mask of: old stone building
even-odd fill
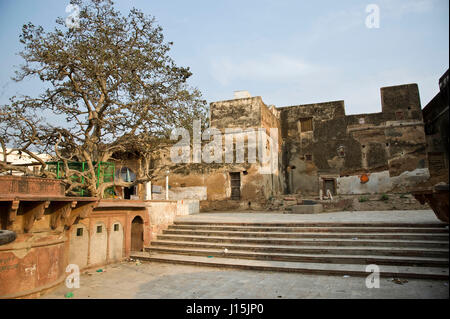
[[[378,113],[351,115],[345,115],[344,101],[330,102],[279,108],[284,148],[283,159],[285,179],[285,189],[287,193],[318,194],[321,189],[325,195],[328,188],[332,194],[356,194],[388,192],[428,178],[426,159],[426,143],[418,88],[416,84],[381,88],[382,111]],[[362,175],[368,176],[367,181],[361,180]]]
[[[439,80],[439,93],[423,108],[423,115],[425,126],[425,131],[427,142],[427,153],[431,179],[430,184],[433,185],[438,182],[444,182],[448,183],[449,151],[448,147],[449,139],[449,82],[449,70],[447,70]]]
[[[217,161],[212,163],[193,163],[184,165],[174,164],[171,160],[168,148],[154,164],[160,166],[164,165],[168,167],[169,172],[170,199],[183,199],[190,198],[202,200],[203,208],[219,208],[223,209],[244,208],[259,208],[269,198],[284,192],[281,159],[281,143],[275,143],[273,136],[269,134],[269,128],[276,128],[279,137],[281,132],[276,110],[265,105],[261,97],[247,97],[224,101],[211,103],[209,127],[218,129],[222,135],[220,137],[223,153]],[[258,146],[249,143],[249,138],[253,133],[257,140],[265,139],[265,147],[268,158],[267,162],[261,162],[257,157],[255,162],[249,161],[249,154],[257,152]],[[229,137],[231,142],[241,138],[242,144],[236,143],[231,152],[231,162],[226,163],[226,142]],[[154,184],[165,188],[165,176],[159,176],[154,180]],[[267,135],[257,135],[262,128],[267,129]],[[240,162],[237,157],[238,152],[242,152],[244,161]],[[205,147],[206,142],[204,140],[201,147]],[[155,198],[163,198],[161,194]]]
[[[203,208],[251,208],[260,207],[272,197],[284,194],[300,194],[305,197],[332,194],[370,194],[390,192],[403,192],[405,188],[427,180],[429,176],[425,137],[420,98],[417,83],[381,88],[381,113],[346,115],[344,101],[338,101],[282,107],[267,106],[260,97],[252,97],[247,93],[238,91],[233,100],[214,102],[210,104],[210,127],[217,128],[223,135],[223,141],[231,129],[239,129],[245,140],[244,146],[236,144],[235,153],[245,148],[245,163],[225,163],[225,153],[221,163],[198,163],[181,166],[171,163],[168,151],[154,165],[166,165],[169,169],[169,186],[170,196],[201,199]],[[250,151],[247,132],[264,129],[268,132],[271,127],[278,132],[277,143],[267,144],[277,146],[277,156],[273,158],[276,168],[269,173],[261,173],[262,162],[251,163],[247,160]],[[165,188],[165,176],[159,176],[152,183]],[[270,135],[269,139],[272,143],[275,137]]]

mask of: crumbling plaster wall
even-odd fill
[[[239,128],[243,129],[253,127],[260,127],[261,123],[261,106],[263,103],[261,97],[255,97],[229,100],[225,101],[214,102],[210,104],[210,127],[214,127],[219,129],[232,128]]]
[[[90,264],[95,265],[101,265],[106,263],[107,257],[107,251],[108,235],[106,230],[106,226],[102,221],[97,221],[91,226],[90,233]],[[97,231],[97,227],[99,227],[100,231]]]
[[[283,140],[283,159],[285,189],[287,193],[292,193],[315,194],[319,192],[319,172],[329,174],[336,173],[344,164],[342,159],[337,158],[336,148],[341,145],[346,136],[345,127],[345,113],[343,101],[330,102],[314,104],[302,105],[280,108],[281,113],[280,115],[282,136]],[[312,131],[303,132],[299,124],[301,119],[307,119],[312,118]],[[330,164],[327,160],[331,160]],[[348,160],[353,157],[345,159]]]
[[[367,114],[346,115],[344,101],[336,101],[279,108],[267,107],[260,97],[245,98],[211,103],[210,112],[210,125],[224,132],[226,128],[238,128],[243,129],[276,127],[279,131],[279,171],[274,174],[260,174],[257,164],[191,164],[170,174],[170,187],[207,187],[207,201],[221,201],[230,199],[231,192],[229,172],[241,172],[241,201],[264,201],[272,196],[283,192],[288,193],[318,194],[324,185],[324,179],[336,179],[354,176],[357,180],[362,173],[380,173],[379,179],[375,174],[372,183],[382,183],[377,186],[371,184],[365,188],[383,190],[403,184],[392,181],[383,182],[387,171],[390,179],[395,177],[404,178],[404,171],[415,176],[416,172],[427,168],[426,144],[418,88],[416,83],[396,86],[381,88],[382,112]],[[353,182],[336,183],[336,192],[340,193],[344,192],[351,193],[344,185],[353,185]],[[303,129],[301,123],[311,118],[311,129]],[[156,185],[165,186],[164,176],[154,181]]]
[[[429,182],[430,186],[434,185],[441,182],[448,183],[449,179],[449,149],[448,145],[449,141],[449,88],[448,84],[449,78],[449,72],[448,69],[439,81],[439,85],[440,91],[436,95],[426,106],[423,110],[423,116],[425,124],[425,128],[427,143],[427,151],[429,167],[431,177]]]
[[[193,187],[206,187],[206,198],[203,200],[214,201],[220,201],[230,199],[231,195],[231,189],[230,172],[239,172],[241,180],[241,200],[246,201],[264,201],[272,195],[272,189],[276,189],[279,184],[278,177],[272,178],[272,174],[266,174],[262,175],[258,173],[259,165],[255,164],[243,164],[223,165],[215,164],[210,167],[206,164],[203,168],[192,165],[182,172],[169,175],[169,184],[170,188],[176,188],[178,193],[184,188],[189,189]],[[162,187],[164,194],[165,190],[165,178],[161,177],[153,181],[154,184]],[[183,199],[179,197],[169,199]],[[274,187],[271,186],[274,182]]]
[[[416,170],[426,169],[426,143],[420,109],[420,103],[417,85],[413,84],[381,88],[382,102],[382,113],[362,114],[346,116],[343,101],[303,105],[280,108],[281,124],[284,144],[283,149],[283,162],[285,169],[285,188],[289,193],[317,194],[323,186],[322,178],[352,176],[359,180],[359,174],[371,172],[388,172],[389,178],[402,175],[406,171],[415,176]],[[371,192],[375,189],[387,191],[392,189],[397,182],[391,181],[384,183],[385,173],[383,173],[368,186],[364,186]],[[352,186],[357,193],[361,188],[352,183],[342,182],[337,184],[337,193],[353,193]],[[300,119],[312,118],[312,131],[302,132]]]
[[[369,181],[366,183],[361,183],[359,176],[355,176],[341,177],[337,178],[337,192],[342,195],[353,194],[377,194],[397,191],[401,192],[405,189],[419,183],[426,181],[429,177],[429,172],[427,168],[417,169],[411,171],[406,171],[397,176],[391,176],[388,170],[369,174]]]
[[[170,155],[168,150],[161,153],[161,157],[154,162],[157,167],[166,166],[170,169],[169,184],[171,189],[176,189],[178,193],[186,193],[183,188],[189,189],[195,187],[206,187],[206,201],[225,201],[231,198],[231,189],[230,172],[239,172],[241,184],[240,192],[242,201],[251,202],[263,202],[272,196],[282,192],[281,159],[281,129],[276,109],[267,107],[260,97],[251,97],[211,103],[210,112],[210,126],[219,129],[222,134],[222,163],[205,163],[175,164],[170,161]],[[278,149],[276,153],[278,161],[278,171],[273,174],[261,174],[259,163],[249,163],[248,138],[246,130],[254,129],[255,133],[258,128],[265,128],[269,136],[269,128],[276,128],[278,132]],[[226,128],[235,129],[241,129],[243,133],[232,133],[236,136],[241,135],[244,145],[244,163],[237,163],[237,152],[242,150],[236,143],[233,149],[233,163],[225,163]],[[151,182],[165,189],[165,176],[159,175]],[[205,144],[210,141],[202,141],[202,149]],[[177,200],[182,198],[173,194]]]

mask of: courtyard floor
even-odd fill
[[[381,222],[404,223],[440,223],[432,210],[394,210],[390,211],[350,211],[312,214],[289,214],[273,212],[252,211],[236,212],[219,212],[203,213],[177,217],[177,220],[183,221],[208,222],[289,222],[295,223],[308,222]]]
[[[363,277],[305,275],[301,274],[224,269],[218,268],[167,264],[150,262],[144,263],[126,261],[102,267],[103,272],[96,272],[97,269],[82,272],[79,289],[69,289],[63,284],[40,298],[52,299],[65,298],[66,293],[73,292],[73,298],[114,298],[127,299],[131,298],[142,299],[150,298],[171,299],[203,299],[214,298],[237,299],[330,298],[373,298],[377,299],[404,298],[432,299],[441,298],[449,299],[448,280],[430,280],[410,279],[402,283],[396,283],[390,278],[380,278],[380,288],[367,288]],[[202,214],[180,217],[180,220],[207,221],[276,222],[328,221],[355,222],[367,221],[378,222],[386,221],[395,222],[439,222],[432,211],[385,211],[383,212],[351,212],[325,213],[313,215],[300,215],[250,212],[242,213],[227,212]]]

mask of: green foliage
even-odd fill
[[[380,200],[385,201],[389,200],[389,196],[385,194],[382,194],[380,198]]]
[[[30,22],[23,26],[20,39],[23,49],[20,55],[24,61],[13,80],[20,81],[33,77],[41,80],[44,84],[41,93],[36,97],[25,96],[10,98],[11,105],[0,106],[0,133],[7,132],[8,140],[4,140],[4,134],[0,134],[0,142],[24,151],[31,145],[39,151],[53,155],[57,161],[69,162],[73,161],[90,163],[82,173],[72,169],[69,173],[84,179],[91,193],[103,194],[94,176],[97,168],[93,163],[108,162],[117,152],[136,152],[148,159],[168,139],[173,128],[181,127],[190,130],[194,119],[200,119],[206,126],[207,106],[198,89],[189,86],[186,81],[193,75],[188,67],[178,67],[169,55],[172,42],[165,42],[161,26],[156,24],[156,19],[134,8],[126,15],[122,15],[110,0],[71,0],[80,7],[78,26],[69,28],[63,17],[57,19],[57,28],[49,31]],[[141,184],[152,177],[147,169],[143,169],[142,175],[137,178]],[[51,114],[49,118],[43,118],[42,114]],[[73,183],[68,175],[65,181]]]
[[[365,202],[369,200],[368,197],[362,196],[359,198],[359,202],[362,202],[360,203]]]

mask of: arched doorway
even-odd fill
[[[133,220],[132,222],[131,229],[131,251],[141,251],[143,250],[144,242],[143,238],[144,232],[144,227],[142,218],[140,216],[136,216]]]

